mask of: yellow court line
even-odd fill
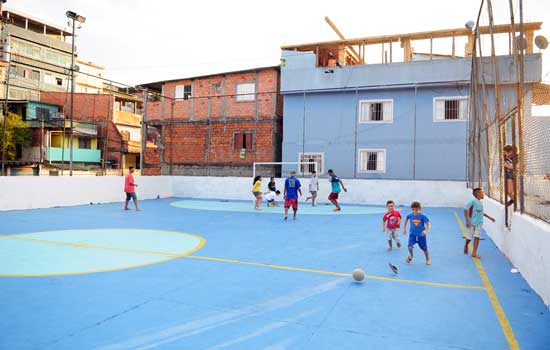
[[[475,264],[478,272],[487,292],[489,299],[494,310],[508,344],[510,350],[518,350],[520,347],[510,324],[488,277],[480,259],[473,258]],[[453,212],[464,237],[468,236],[466,230],[458,214]]]
[[[218,258],[193,255],[188,255],[184,258],[193,259],[216,261],[246,265],[250,265],[269,268],[285,270],[306,272],[337,276],[350,277],[353,275],[349,273],[335,272],[323,270],[315,269],[303,268],[269,264],[244,261],[233,259]],[[414,280],[410,280],[378,276],[370,275],[366,275],[365,278],[379,280],[395,282],[415,284],[442,287],[485,290],[484,286],[476,286],[464,285],[445,283],[429,282]]]
[[[190,259],[196,259],[232,263],[292,271],[297,271],[345,277],[352,277],[350,273],[337,272],[315,269],[295,267],[262,263],[245,261],[240,260],[191,255],[200,249],[205,244],[205,240],[199,236],[188,234],[197,237],[200,241],[199,245],[191,251],[178,254],[157,251],[116,248],[78,243],[74,243],[54,241],[25,237],[21,237],[18,235],[8,235],[3,238],[9,238],[58,245],[80,248],[95,249],[124,252],[152,254],[166,256],[171,258],[158,261],[162,262],[182,257]],[[403,279],[379,276],[371,275],[366,275],[365,278],[370,279],[394,282],[452,288],[484,290],[484,286],[465,285],[414,280]],[[25,275],[21,274],[5,275],[0,276],[57,276],[66,274],[31,274]],[[85,273],[112,271],[113,269],[107,270],[96,270]],[[67,275],[78,274],[82,273],[67,273]],[[131,267],[117,268],[118,269],[126,269]],[[145,265],[135,265],[135,267],[143,266]],[[177,233],[183,234],[181,231]]]
[[[203,237],[193,234],[171,230],[161,230],[155,229],[155,231],[171,232],[195,237],[199,240],[199,244],[193,249],[179,254],[175,254],[164,252],[141,250],[135,250],[119,248],[115,248],[74,243],[51,241],[25,237],[19,237],[20,235],[31,234],[31,233],[16,234],[10,235],[4,235],[0,234],[0,238],[9,238],[22,240],[35,241],[43,243],[70,246],[79,248],[100,249],[106,250],[127,252],[155,254],[160,255],[167,256],[168,258],[151,262],[133,265],[115,267],[115,268],[91,270],[80,272],[59,273],[47,274],[0,274],[0,277],[47,277],[58,276],[79,275],[106,272],[116,271],[142,267],[165,262],[186,256],[186,255],[195,253],[203,247],[206,241]],[[91,230],[112,230],[110,229],[88,229]],[[131,230],[146,230],[144,229],[128,229]]]

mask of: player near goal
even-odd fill
[[[301,197],[302,194],[301,189],[301,184],[299,180],[295,177],[296,173],[293,169],[290,173],[290,177],[285,180],[284,191],[284,198],[285,200],[284,205],[285,215],[284,219],[287,220],[289,207],[292,206],[293,210],[293,220],[296,220],[297,213],[298,207],[298,193]]]

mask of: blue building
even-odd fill
[[[464,29],[455,29],[451,35],[467,37],[464,57],[456,56],[454,50],[449,56],[414,53],[411,44],[414,40],[426,39],[423,33],[334,41],[283,47],[282,57],[284,64],[281,71],[281,93],[284,98],[284,119],[282,157],[283,162],[316,161],[322,175],[331,167],[340,177],[353,178],[414,180],[465,180],[467,175],[467,149],[470,81],[473,41],[471,33]],[[513,57],[509,55],[498,56],[500,90],[514,90],[512,85],[516,80]],[[541,81],[541,56],[533,53],[531,42],[525,58],[525,82],[530,83]],[[381,44],[386,55],[383,63],[365,64],[365,46]],[[392,48],[400,40],[404,57],[401,62],[394,62]],[[525,25],[530,32],[540,28],[540,22]],[[485,78],[488,85],[495,80],[489,73]],[[311,169],[303,165],[300,170],[306,175]],[[507,110],[506,101],[501,101],[503,111]],[[447,30],[444,37],[451,37]],[[284,172],[292,168],[286,165]],[[489,97],[495,93],[487,91]],[[437,37],[438,31],[431,35]]]

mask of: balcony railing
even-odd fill
[[[73,162],[95,163],[99,163],[101,160],[101,151],[93,149],[81,149],[73,148]],[[62,156],[62,148],[54,147],[48,147],[46,150],[46,160],[49,161],[58,162],[63,161],[68,162],[70,159],[70,149],[65,147],[63,157]]]

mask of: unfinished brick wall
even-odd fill
[[[177,85],[192,85],[192,97],[187,100],[179,99],[174,101],[168,98],[163,101],[148,102],[147,120],[155,125],[164,120],[164,148],[159,155],[149,152],[144,154],[145,174],[199,174],[230,175],[251,173],[253,162],[272,162],[281,160],[282,124],[282,99],[279,93],[280,76],[278,68],[273,67],[262,69],[208,76],[185,80],[165,82],[164,87],[165,96],[174,97]],[[237,84],[255,82],[257,95],[255,101],[238,101],[235,95]],[[253,136],[253,147],[245,153],[241,159],[241,148],[235,146],[235,133],[251,132]]]

